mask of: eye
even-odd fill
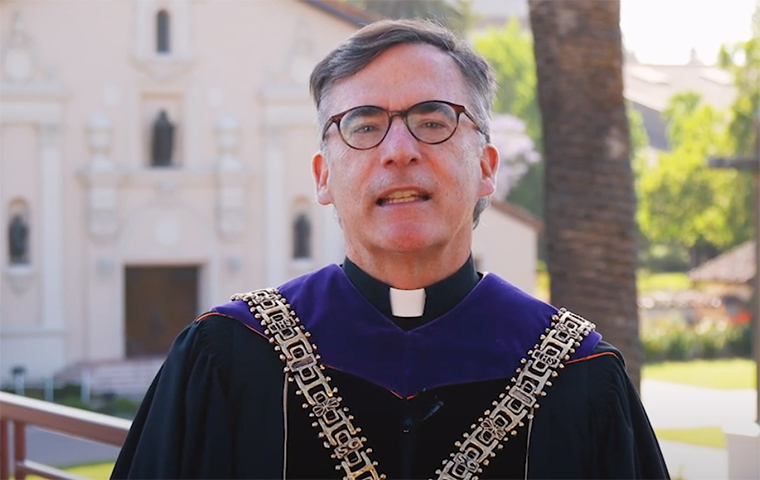
[[[387,124],[387,114],[382,110],[376,107],[358,107],[345,115],[341,122],[340,128],[344,136],[356,136],[376,134],[383,131]]]
[[[348,133],[352,135],[368,134],[373,133],[379,130],[380,126],[375,123],[365,123],[361,124],[351,124]]]
[[[425,102],[412,108],[408,116],[408,120],[410,127],[417,131],[451,131],[456,126],[457,116],[454,110],[447,104],[440,102]]]
[[[448,131],[452,130],[456,124],[456,118],[450,118],[437,112],[432,112],[422,115],[416,115],[412,118],[410,118],[410,126],[416,131],[440,131],[438,130]]]
[[[418,124],[418,128],[431,129],[444,129],[448,128],[447,125],[443,124],[442,123],[435,120],[426,120]]]

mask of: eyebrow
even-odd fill
[[[382,107],[371,105],[361,105],[350,109],[343,113],[353,112],[359,114],[363,114],[371,112],[376,113],[381,113],[385,111]]]

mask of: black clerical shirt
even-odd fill
[[[472,255],[466,262],[452,275],[429,286],[425,287],[425,307],[422,316],[416,317],[399,317],[393,315],[390,300],[390,286],[376,279],[365,272],[347,257],[342,265],[344,271],[351,282],[357,289],[373,306],[396,324],[399,328],[408,331],[421,326],[451,310],[455,306],[473,289],[483,276],[476,271]]]

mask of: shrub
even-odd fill
[[[715,321],[707,317],[693,327],[696,344],[694,355],[700,358],[715,358],[721,355],[725,350],[725,346],[727,342],[727,330],[729,327],[728,321]]]
[[[683,321],[661,319],[644,329],[641,336],[643,346],[645,362],[669,360],[684,360],[688,358],[694,350],[695,344],[695,338],[688,325]]]
[[[693,325],[680,320],[664,319],[655,320],[644,325],[641,332],[641,338],[645,362],[653,362],[669,360],[689,360],[699,358],[711,358],[741,356],[748,357],[751,351],[750,329],[748,325],[732,325],[726,320],[717,320],[706,318]]]
[[[140,403],[124,397],[111,397],[107,398],[102,398],[99,405],[96,409],[96,411],[109,415],[116,416],[129,419],[133,419],[140,405]]]
[[[731,352],[734,356],[749,357],[751,356],[752,347],[751,332],[751,326],[748,322],[744,324],[735,326],[728,331],[726,337],[726,349]]]
[[[67,396],[56,400],[56,403],[67,406],[81,409],[86,410],[92,410],[92,408],[78,397],[76,396]]]

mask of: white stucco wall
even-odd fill
[[[158,0],[85,2],[77,0],[2,0],[0,11],[0,222],[6,229],[11,201],[21,197],[29,205],[31,262],[27,269],[9,269],[7,235],[0,235],[0,380],[7,381],[12,366],[25,365],[31,378],[44,378],[72,363],[124,358],[124,268],[136,265],[196,265],[200,268],[199,311],[227,301],[230,294],[280,283],[293,276],[343,258],[343,238],[331,208],[315,204],[309,163],[317,147],[314,110],[306,84],[314,64],[358,27],[299,0]],[[497,273],[525,290],[533,291],[536,232],[502,213],[487,211],[475,235],[475,254],[484,269]],[[167,110],[176,127],[174,159],[177,167],[161,169],[149,167],[151,122],[160,108]],[[299,213],[308,213],[312,223],[312,260],[293,261],[291,221]],[[172,55],[155,55],[154,16],[160,8],[170,12]],[[6,60],[15,47],[15,64]]]
[[[537,236],[535,228],[521,221],[498,210],[492,206],[483,212],[479,226],[474,230],[473,249],[473,255],[481,271],[493,272],[519,288],[530,294],[534,294],[536,278]]]
[[[15,25],[33,72],[14,75],[4,63],[0,99],[3,104],[3,122],[0,131],[0,195],[2,224],[7,226],[9,202],[20,196],[30,205],[32,273],[7,281],[7,235],[2,235],[3,275],[0,296],[0,378],[7,380],[12,365],[26,365],[30,377],[44,377],[71,363],[124,356],[123,274],[125,266],[193,264],[200,266],[199,303],[201,311],[227,300],[230,294],[280,282],[306,265],[291,262],[291,217],[295,198],[314,198],[308,164],[317,146],[314,130],[315,113],[307,89],[308,74],[319,59],[357,27],[298,0],[251,1],[161,0],[80,2],[75,0],[5,1],[0,3],[1,60],[6,59]],[[166,109],[176,125],[174,159],[178,169],[149,168],[150,124],[160,108]],[[309,205],[314,241],[309,267],[340,259],[341,251],[324,247],[325,239],[336,237],[337,224],[328,220],[315,205]],[[154,54],[155,14],[161,8],[170,12],[172,54],[167,57]],[[54,110],[58,149],[46,153],[39,125],[51,125],[50,110]],[[47,252],[42,230],[58,225],[58,248]],[[44,289],[57,277],[51,312],[45,313]],[[220,117],[235,125],[231,142],[220,138]],[[52,201],[43,187],[52,181],[57,190]],[[60,324],[44,323],[56,315]],[[11,109],[22,114],[8,119]],[[23,281],[23,292],[13,286]]]

